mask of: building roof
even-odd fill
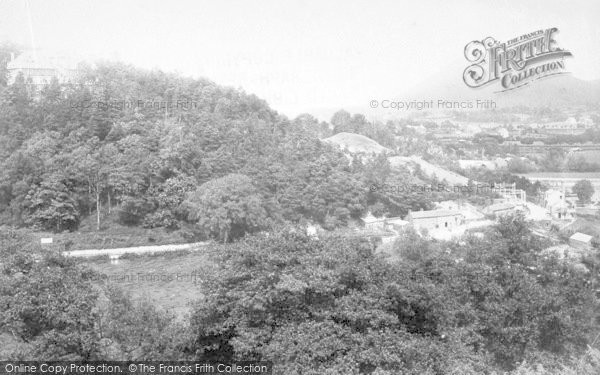
[[[367,224],[370,223],[381,222],[385,221],[385,219],[384,217],[378,218],[374,217],[369,211],[368,215],[363,218],[362,219],[363,222]]]
[[[383,217],[378,218],[373,216],[370,212],[368,215],[361,219],[365,224],[376,223],[380,223],[380,222],[399,225],[405,225],[409,223],[405,221],[400,217],[393,217],[389,218]]]
[[[577,232],[570,237],[570,240],[573,240],[587,243],[591,242],[591,241],[593,237],[589,235],[579,232]]]
[[[585,179],[591,180],[594,179],[600,179],[600,172],[532,172],[534,173],[516,174],[520,177],[524,177],[531,180],[540,179],[578,179],[576,180]]]
[[[64,69],[69,70],[75,70],[77,65],[73,60],[64,56],[52,55],[38,51],[35,54],[34,51],[26,51],[7,63],[7,70],[22,69],[49,69],[60,70]]]
[[[392,218],[388,218],[387,217],[386,222],[390,224],[401,225],[406,225],[410,223],[406,221],[401,219],[400,217],[394,217]]]
[[[453,210],[430,210],[426,211],[415,211],[408,214],[414,219],[419,219],[439,217],[457,216],[462,215],[461,212]]]

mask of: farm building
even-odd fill
[[[432,230],[443,228],[450,230],[462,224],[464,220],[464,217],[461,212],[454,210],[430,210],[428,211],[422,211],[410,212],[405,219],[407,221],[412,224],[415,229],[419,230],[423,229]]]
[[[377,218],[370,213],[368,213],[362,220],[364,224],[365,229],[368,230],[373,231],[384,230],[385,226],[385,217]]]

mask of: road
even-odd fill
[[[184,250],[190,250],[195,251],[206,246],[212,242],[196,242],[198,243],[162,245],[152,246],[144,246],[120,248],[108,249],[75,250],[62,252],[63,255],[69,257],[91,257],[107,255],[110,256],[119,256],[125,254],[148,254],[162,252],[168,252]]]

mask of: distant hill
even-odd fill
[[[534,82],[520,89],[510,91],[496,94],[498,103],[502,107],[507,106],[524,105],[532,107],[540,107],[544,106],[553,107],[594,106],[600,105],[600,80],[588,81],[582,80],[569,75],[562,75],[551,77]]]
[[[570,74],[556,75],[537,80],[523,87],[505,92],[498,92],[503,89],[497,82],[481,88],[470,88],[463,82],[462,75],[466,65],[461,61],[447,66],[440,72],[426,77],[419,85],[404,88],[399,84],[398,95],[391,97],[373,97],[381,103],[375,108],[371,108],[367,102],[355,105],[348,105],[343,108],[351,113],[363,113],[368,119],[383,121],[405,116],[409,113],[418,113],[422,111],[390,108],[382,108],[381,101],[385,100],[406,102],[417,101],[428,101],[433,100],[435,104],[433,110],[445,110],[437,107],[437,100],[450,101],[459,101],[493,100],[496,104],[498,109],[519,106],[523,106],[535,108],[544,107],[554,108],[593,107],[600,108],[600,80],[587,81],[575,77]],[[313,115],[322,120],[328,120],[339,108],[315,108],[308,111]]]
[[[362,135],[351,133],[341,132],[321,141],[336,145],[347,150],[351,153],[359,153],[370,154],[375,153],[375,154],[392,152],[393,151],[383,146],[371,139]]]
[[[600,105],[600,80],[587,81],[576,78],[569,74],[558,75],[544,78],[533,82],[521,88],[503,92],[499,92],[502,88],[497,84],[492,84],[486,87],[473,89],[464,84],[460,75],[444,75],[435,75],[424,85],[401,97],[405,100],[440,100],[455,101],[492,100],[496,102],[498,108],[518,106],[537,107],[548,107],[555,108],[559,107],[596,106]]]

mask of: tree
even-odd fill
[[[349,112],[343,110],[339,110],[333,115],[331,119],[331,123],[333,127],[333,135],[341,132],[351,132],[354,130],[352,126],[352,118]]]
[[[0,234],[0,255],[3,260],[0,276],[0,332],[7,332],[28,346],[28,354],[20,354],[33,358],[51,358],[55,360],[99,360],[98,339],[94,330],[96,317],[94,311],[98,294],[92,282],[92,273],[78,266],[72,261],[54,254],[42,253],[40,247],[31,245],[31,240],[15,232]]]
[[[276,367],[274,373],[297,374],[343,373],[416,374],[450,373],[449,369],[470,368],[477,374],[483,369],[484,358],[472,353],[458,340],[441,340],[441,315],[446,304],[441,297],[429,288],[430,283],[419,279],[411,280],[411,275],[403,272],[373,254],[367,241],[333,238],[323,241],[311,239],[290,227],[267,236],[253,236],[215,252],[220,266],[218,272],[208,278],[204,287],[214,292],[197,305],[192,316],[191,330],[196,334],[189,347],[199,358],[223,361],[246,359],[272,361]]]
[[[93,138],[90,142],[78,148],[72,153],[73,161],[73,167],[79,178],[87,184],[89,196],[93,196],[96,208],[96,229],[100,231],[101,217],[101,199],[102,195],[109,185],[111,179],[111,175],[114,174],[114,157],[119,154],[113,144],[107,144],[100,147],[97,144],[97,139]]]
[[[129,296],[116,287],[99,282],[102,276],[72,260],[40,248],[30,237],[19,231],[0,231],[0,333],[0,360],[32,360],[41,358],[52,361],[137,360],[149,360],[159,358],[167,360],[182,360],[187,358],[182,343],[188,337],[183,325],[168,314],[159,311],[146,301],[132,302]],[[3,339],[10,336],[8,343]]]
[[[239,174],[231,174],[224,177],[212,180],[202,185],[186,199],[183,204],[188,213],[188,219],[196,223],[205,235],[223,242],[228,242],[264,228],[267,223],[268,214],[263,199],[249,177]]]
[[[526,160],[519,158],[513,158],[508,161],[508,165],[507,168],[509,172],[517,174],[518,173],[526,173],[530,172],[534,170],[534,165],[530,162]]]
[[[78,204],[72,197],[72,192],[69,191],[64,182],[58,176],[54,175],[47,180],[44,180],[39,186],[31,190],[25,199],[24,205],[27,215],[25,219],[25,223],[30,225],[35,224],[46,230],[50,230],[58,232],[66,229],[75,230],[79,223],[79,215]]]
[[[154,304],[149,301],[132,301],[131,296],[114,286],[109,286],[103,291],[107,301],[97,309],[96,325],[101,341],[102,358],[116,360],[154,360],[158,357],[162,360],[183,360],[187,357],[183,352],[183,344],[188,335],[185,324],[177,319],[169,313],[157,309]]]
[[[494,229],[490,236],[496,244],[502,245],[500,252],[502,253],[504,259],[525,264],[531,259],[535,252],[541,250],[542,245],[538,237],[533,236],[529,225],[526,220],[525,216],[521,213],[517,213],[513,215],[504,215],[498,218],[498,222],[493,229]]]
[[[144,219],[144,227],[150,228],[159,227],[164,227],[173,229],[179,226],[177,218],[183,219],[179,207],[189,193],[195,190],[197,184],[194,178],[183,175],[168,178],[163,184],[155,185],[148,189],[147,193],[154,204],[156,211],[149,215]]]
[[[368,184],[383,184],[387,180],[391,173],[391,167],[388,159],[384,152],[376,156],[375,158],[371,159],[365,163],[364,172],[365,179]]]
[[[584,204],[590,202],[592,196],[593,196],[595,191],[593,186],[589,180],[579,180],[572,188],[573,193],[577,194],[579,201]]]
[[[545,157],[541,160],[541,164],[545,170],[554,171],[562,171],[565,163],[565,152],[560,148],[556,147],[552,147],[551,149],[547,151]]]

